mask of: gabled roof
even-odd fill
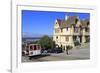
[[[65,20],[57,19],[58,25],[59,23],[60,28],[64,28],[74,26],[76,26],[77,21],[79,20],[77,16],[68,16],[67,20]],[[87,19],[85,20],[80,20],[80,21],[82,25],[80,26],[84,27],[87,27],[89,24],[89,20]]]
[[[61,21],[63,21],[61,19],[57,19],[58,24],[61,25]]]
[[[76,24],[76,20],[77,22],[78,20],[77,16],[70,16],[66,19],[68,20],[58,20],[57,18],[58,23],[59,21],[60,28],[69,27]]]
[[[76,23],[78,20],[77,16],[69,16],[66,22],[68,24],[76,24]]]
[[[81,24],[83,25],[81,25],[82,27],[86,27],[90,24],[89,19],[85,19],[87,20],[81,20]]]

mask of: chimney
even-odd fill
[[[68,16],[66,14],[65,16],[65,20],[67,20]]]

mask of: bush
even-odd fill
[[[74,44],[76,46],[80,45],[79,41],[75,41]]]
[[[48,50],[48,49],[55,48],[55,42],[52,40],[53,39],[48,36],[47,35],[43,36],[39,41],[39,45],[40,44],[42,48]]]
[[[85,43],[86,43],[90,42],[90,38],[89,37],[87,38]]]
[[[65,47],[68,49],[69,50],[73,48],[73,47],[69,45]]]

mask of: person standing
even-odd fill
[[[66,46],[66,54],[68,55],[69,54],[68,51],[68,46]]]

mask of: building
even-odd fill
[[[53,39],[57,45],[57,46],[62,47],[64,47],[66,50],[66,46],[68,46],[69,45],[74,47],[78,45],[76,44],[79,43],[81,45],[87,42],[89,42],[90,38],[90,33],[89,35],[90,29],[90,24],[89,19],[80,20],[78,16],[65,16],[65,19],[64,20],[56,19],[55,21],[54,28]]]

